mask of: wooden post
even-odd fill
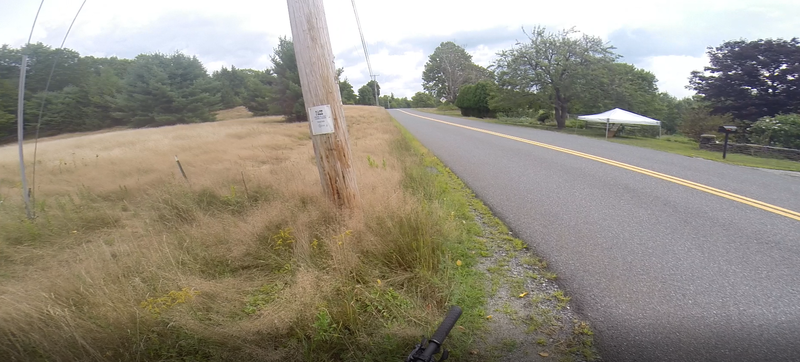
[[[338,85],[336,79],[335,66],[325,14],[322,0],[287,0],[292,36],[305,105],[308,112],[309,126],[323,190],[328,197],[339,206],[354,210],[360,208],[360,202],[355,173],[352,163],[345,117]]]

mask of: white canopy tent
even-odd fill
[[[661,133],[660,121],[653,119],[631,112],[618,108],[616,108],[599,114],[579,116],[578,119],[587,121],[598,122],[606,122],[606,138],[608,138],[609,125],[612,123],[619,124],[655,125],[659,126],[659,138]]]

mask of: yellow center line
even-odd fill
[[[625,169],[681,185],[751,206],[796,220],[800,222],[800,213],[767,203],[691,181],[632,165],[585,153],[509,135],[505,134],[445,121],[415,114],[401,110],[397,110],[412,116],[449,125],[496,136],[565,153],[592,160]]]

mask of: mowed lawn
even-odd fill
[[[784,159],[761,157],[735,153],[728,153],[726,159],[722,159],[722,153],[703,150],[699,148],[698,142],[679,135],[677,136],[664,136],[660,139],[640,137],[616,137],[609,139],[609,141],[684,155],[685,156],[702,158],[727,163],[744,166],[783,170],[800,172],[800,162]],[[555,123],[540,124],[534,121],[526,123],[507,123],[495,118],[488,118],[482,119],[471,117],[462,117],[459,110],[438,110],[434,108],[419,109],[420,111],[487,122],[515,125],[584,136],[596,138],[605,138],[605,130],[599,127],[584,129],[580,128],[575,129],[573,125],[574,120],[568,120],[566,128],[560,130],[555,127]]]

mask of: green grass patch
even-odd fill
[[[447,345],[454,360],[469,360],[474,358],[468,352],[473,341],[486,329],[485,310],[488,296],[483,273],[476,269],[479,252],[487,250],[478,239],[482,231],[471,212],[471,206],[474,202],[474,196],[464,183],[460,180],[406,130],[397,123],[404,137],[403,141],[396,144],[397,149],[406,152],[413,152],[418,162],[406,163],[404,186],[423,197],[428,202],[436,202],[441,204],[449,220],[461,225],[458,238],[453,242],[443,244],[446,256],[442,263],[443,275],[440,286],[447,288],[447,304],[459,305],[464,311],[458,323],[462,328],[455,328],[448,339]],[[429,337],[437,325],[430,325],[426,332]],[[446,310],[441,308],[440,313],[443,318]],[[456,262],[461,261],[460,267]]]
[[[639,147],[648,148],[660,151],[700,158],[731,164],[744,166],[800,172],[800,162],[783,159],[767,158],[741,154],[731,153],[723,160],[722,153],[699,149],[698,142],[682,136],[667,135],[660,138],[632,137],[614,137],[608,141]],[[510,119],[503,121],[493,118],[482,119],[471,117],[463,117],[458,110],[443,110],[424,108],[419,111],[492,123],[509,124],[551,131],[597,138],[605,138],[605,128],[599,126],[586,128],[586,122],[573,119],[567,120],[566,127],[559,130],[554,123],[542,124],[534,120]]]
[[[723,161],[721,152],[716,152],[699,149],[698,143],[684,137],[666,136],[661,139],[643,138],[629,138],[625,137],[609,139],[613,142],[678,154],[691,157],[696,157],[730,164],[753,167],[792,171],[800,172],[800,162],[783,159],[767,158],[735,153],[728,153],[726,158]]]

